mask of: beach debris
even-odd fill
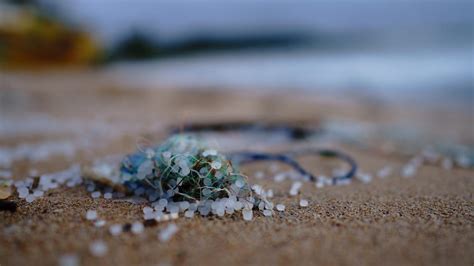
[[[122,161],[120,169],[120,182],[136,194],[144,194],[148,196],[157,196],[161,199],[184,199],[194,201],[212,200],[232,195],[241,196],[249,196],[250,189],[245,176],[235,170],[225,156],[210,148],[196,138],[188,135],[174,135],[160,145],[152,148],[146,148],[128,156]]]
[[[263,171],[258,171],[254,173],[255,178],[258,179],[262,179],[266,176],[265,175]]]
[[[308,200],[304,199],[301,199],[299,202],[299,206],[301,207],[305,207],[309,206],[309,204]]]
[[[442,161],[442,168],[446,170],[450,170],[452,169],[454,164],[452,159],[448,158],[444,158]]]
[[[109,227],[109,233],[114,236],[116,236],[120,235],[123,231],[123,226],[119,224],[114,224]]]
[[[242,212],[243,216],[243,219],[246,221],[251,221],[253,218],[253,214],[252,210],[248,209],[244,209]]]
[[[143,233],[144,229],[144,227],[143,223],[139,222],[135,222],[132,224],[131,231],[134,234],[139,234]]]
[[[91,197],[94,199],[100,198],[101,194],[101,192],[99,191],[95,191],[91,193]]]
[[[96,240],[89,245],[89,249],[92,255],[96,257],[103,257],[108,252],[108,248],[106,244],[103,240]]]
[[[88,210],[86,213],[86,219],[92,221],[96,220],[98,217],[97,211],[95,210]]]
[[[175,234],[179,231],[179,229],[176,224],[172,223],[165,228],[159,232],[158,237],[161,242],[166,242],[170,240],[173,236]]]
[[[366,184],[371,182],[373,178],[371,174],[362,172],[363,171],[358,171],[356,174],[356,178],[363,183],[367,183]]]
[[[294,182],[293,182],[289,192],[290,196],[294,196],[298,195],[299,191],[302,186],[302,182],[298,181]]]
[[[384,167],[380,169],[377,173],[377,177],[380,178],[384,178],[389,177],[392,173],[392,167],[388,166],[384,166]]]
[[[281,204],[277,204],[276,207],[276,209],[280,212],[286,211],[285,210],[285,205]]]
[[[27,201],[25,202],[31,203],[37,198],[32,194],[28,194],[30,195],[27,195],[25,199]]]
[[[417,166],[409,163],[402,168],[402,173],[401,171],[402,176],[407,178],[415,176],[417,171]]]
[[[0,202],[0,211],[6,211],[15,212],[17,208],[17,204],[15,202],[1,199]]]
[[[67,254],[60,256],[60,257],[58,262],[59,266],[79,266],[80,264],[79,256],[75,254]]]
[[[0,182],[0,200],[4,200],[8,198],[12,195],[12,191],[10,185],[2,184]]]
[[[106,223],[106,221],[104,220],[98,220],[94,223],[95,227],[103,227]]]
[[[183,212],[185,217],[192,218],[197,210],[202,217],[211,214],[221,217],[241,210],[244,205],[251,209],[259,204],[269,205],[271,203],[266,199],[273,196],[273,191],[266,191],[259,185],[250,186],[246,176],[237,171],[227,159],[215,149],[210,148],[195,137],[184,135],[174,135],[158,146],[144,148],[133,154],[126,156],[120,165],[119,182],[125,186],[129,192],[137,196],[152,200],[152,206],[143,207],[144,219],[149,220],[155,219],[159,221],[176,219]]]

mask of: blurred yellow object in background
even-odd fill
[[[98,60],[99,50],[99,46],[88,33],[78,30],[66,25],[59,20],[52,17],[42,14],[31,8],[11,8],[7,13],[0,21],[0,67],[6,69],[19,69],[23,68],[34,69],[69,66],[78,66],[91,64]]]

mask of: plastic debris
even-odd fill
[[[6,200],[0,200],[0,211],[6,211],[15,212],[17,208],[17,206],[15,202]]]
[[[371,174],[361,172],[357,172],[356,177],[357,179],[363,183],[367,183],[366,184],[371,182],[373,178]]]
[[[298,195],[299,191],[302,186],[302,182],[298,181],[295,182],[294,181],[291,187],[289,192],[290,196],[294,196]]]
[[[243,219],[246,221],[251,221],[253,218],[253,214],[252,210],[245,209],[242,211],[243,217]]]
[[[97,211],[93,210],[88,210],[86,213],[86,218],[87,220],[91,220],[92,221],[97,219],[98,218]]]
[[[106,221],[104,220],[98,220],[94,223],[95,227],[103,227],[106,223]]]
[[[65,254],[60,257],[58,262],[59,266],[79,266],[80,264],[80,263],[78,255],[74,254]]]
[[[101,240],[97,240],[97,241],[92,242],[89,247],[89,249],[92,255],[97,257],[101,257],[105,255],[108,251],[108,248],[105,242]]]
[[[122,227],[122,225],[118,224],[114,224],[109,227],[109,233],[114,236],[117,236],[121,234],[123,230]]]
[[[299,202],[299,206],[301,207],[305,207],[309,206],[309,204],[308,200],[304,199],[301,199]]]
[[[377,177],[381,178],[385,178],[390,176],[392,173],[392,167],[388,166],[386,166],[384,167],[377,172]]]
[[[171,223],[164,229],[159,232],[158,237],[161,242],[166,242],[170,240],[173,236],[173,235],[177,233],[179,229],[178,228],[174,223]]]
[[[285,209],[285,205],[281,204],[277,204],[276,207],[277,210],[281,212],[283,212]]]
[[[143,223],[139,222],[135,222],[132,224],[131,231],[131,232],[135,234],[139,234],[143,233],[144,229],[144,227]]]

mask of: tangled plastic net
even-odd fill
[[[236,171],[229,160],[225,156],[214,149],[209,148],[202,140],[190,135],[179,134],[172,136],[160,145],[139,150],[135,153],[126,156],[121,163],[119,181],[132,191],[142,190],[157,198],[172,198],[176,200],[191,200],[195,201],[212,200],[225,197],[246,197],[250,195],[251,189],[248,184],[246,176]]]

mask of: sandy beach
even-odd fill
[[[355,181],[348,185],[317,188],[313,183],[304,182],[301,195],[293,197],[287,195],[292,181],[275,182],[271,162],[245,166],[242,170],[250,177],[250,181],[274,190],[273,202],[286,204],[286,210],[267,217],[257,213],[251,222],[244,221],[240,213],[223,217],[196,217],[192,219],[181,217],[174,221],[180,230],[170,241],[163,243],[157,239],[158,232],[167,226],[168,222],[146,227],[141,236],[128,232],[116,237],[109,235],[107,228],[112,223],[124,224],[142,220],[144,204],[134,204],[121,200],[92,199],[84,186],[50,190],[44,196],[29,203],[14,194],[10,199],[18,204],[17,212],[0,212],[0,265],[57,265],[64,254],[75,254],[82,265],[466,265],[474,264],[474,170],[457,167],[445,169],[438,164],[422,165],[413,177],[402,177],[402,167],[417,153],[401,152],[396,141],[384,146],[385,135],[364,140],[363,145],[332,141],[328,144],[342,149],[354,157],[363,171],[372,174],[373,180],[367,183]],[[432,108],[385,105],[359,99],[332,99],[324,96],[285,92],[238,91],[193,90],[169,88],[145,89],[124,87],[112,80],[92,73],[73,72],[56,74],[6,75],[2,78],[4,90],[0,91],[2,119],[0,143],[4,149],[16,150],[23,143],[31,152],[43,149],[45,154],[38,153],[34,159],[20,156],[12,162],[11,171],[13,180],[25,179],[33,169],[40,175],[65,169],[76,163],[85,165],[107,155],[123,155],[134,151],[137,140],[141,137],[158,143],[166,137],[170,129],[190,122],[235,121],[298,122],[307,126],[321,127],[331,121],[412,127],[423,133],[418,143],[434,143],[447,139],[472,146],[472,113]],[[96,239],[104,240],[108,248],[106,257],[94,257],[89,250],[89,245]],[[256,148],[267,151],[305,146],[305,143],[284,142],[274,146],[263,143],[254,143]],[[85,212],[95,208],[108,225],[98,228],[85,219]],[[324,162],[305,160],[302,164],[315,174],[328,167]],[[375,173],[388,166],[394,171],[382,179]],[[303,198],[309,201],[309,207],[301,207],[297,204]],[[264,171],[265,179],[254,177],[257,171]]]

